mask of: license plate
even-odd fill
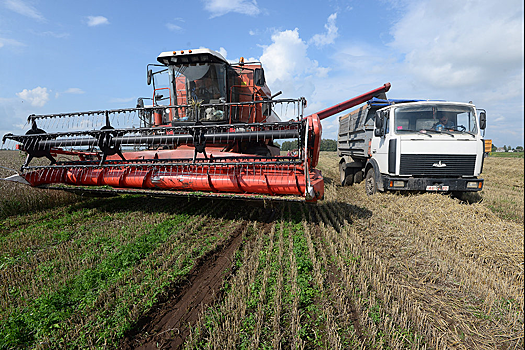
[[[449,190],[449,186],[434,185],[430,186],[430,185],[426,187],[427,192],[428,191],[447,191]]]

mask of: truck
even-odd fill
[[[478,177],[482,174],[485,146],[481,131],[486,129],[486,111],[475,107],[472,103],[451,102],[438,100],[409,100],[378,98],[372,98],[364,105],[339,118],[338,147],[340,182],[343,187],[364,181],[367,195],[388,191],[427,191],[451,193],[460,198],[467,192],[474,192],[483,190],[484,179]]]

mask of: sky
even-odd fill
[[[151,1],[63,0],[0,0],[0,137],[9,132],[21,134],[28,130],[27,115],[135,107],[137,97],[152,96],[151,87],[146,84],[147,63],[156,63],[156,57],[163,51],[208,48],[219,52],[229,61],[237,63],[240,57],[262,62],[271,92],[283,91],[279,98],[306,97],[308,104],[305,114],[314,113],[391,82],[388,98],[435,99],[473,103],[487,112],[486,137],[499,147],[524,145],[524,3],[520,0],[374,0],[278,1],[235,0]],[[323,138],[337,139],[338,117],[333,116],[323,121]]]

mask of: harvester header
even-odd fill
[[[382,97],[389,88],[389,84],[304,118],[305,99],[276,99],[280,92],[272,95],[266,83],[261,62],[228,63],[220,53],[207,49],[162,52],[157,58],[159,63],[147,65],[147,83],[152,86],[152,96],[138,99],[134,108],[29,116],[30,129],[23,135],[5,134],[2,141],[16,141],[17,148],[26,152],[27,156],[20,173],[6,179],[36,186],[77,191],[107,191],[107,186],[111,186],[113,192],[127,192],[179,194],[195,193],[199,194],[284,197],[302,198],[308,201],[323,199],[324,183],[320,171],[315,169],[318,160],[321,136],[321,119],[348,109],[373,97]],[[273,142],[279,139],[296,139],[300,148],[295,156],[281,156],[279,147]],[[49,165],[31,164],[33,159],[44,157],[50,161]],[[287,121],[282,121],[279,115],[286,116]]]

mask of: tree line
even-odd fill
[[[329,139],[322,139],[320,145],[320,150],[323,151],[336,151],[337,149],[337,141]],[[296,140],[292,141],[284,141],[280,147],[282,152],[283,151],[290,151],[294,150],[298,148],[298,142],[299,141]]]
[[[504,145],[503,148],[504,152],[514,151],[519,152],[523,152],[524,150],[523,146],[518,146],[514,148],[513,148],[510,146]],[[492,143],[492,147],[491,151],[494,152],[499,148],[493,144]]]

